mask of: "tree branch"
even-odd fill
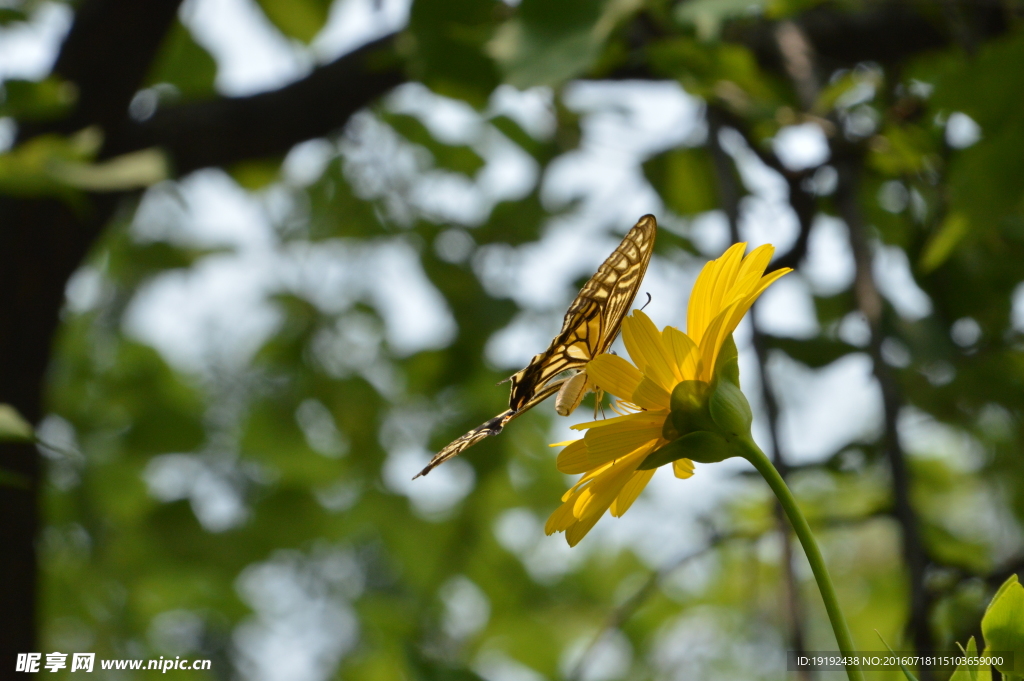
[[[869,348],[875,375],[881,387],[884,412],[884,444],[893,479],[894,511],[901,528],[903,556],[909,570],[910,592],[910,619],[908,626],[917,651],[933,650],[933,639],[929,621],[931,597],[926,587],[926,572],[929,562],[921,537],[919,521],[910,499],[911,482],[905,454],[899,439],[898,419],[903,400],[899,386],[882,355],[882,344],[884,339],[882,299],[875,283],[872,268],[872,253],[868,230],[859,206],[859,180],[863,167],[858,149],[833,144],[833,156],[838,175],[836,205],[848,228],[850,244],[855,264],[854,294],[861,312],[867,320],[871,331]],[[931,681],[934,677],[931,669],[923,666],[919,669],[921,681]]]
[[[4,248],[0,249],[0,356],[11,360],[0,363],[0,402],[11,403],[35,424],[43,414],[43,386],[67,279],[81,262],[117,204],[117,196],[97,196],[87,210],[77,213],[55,200],[0,197],[0,227],[3,231]],[[144,79],[151,62],[173,22],[181,0],[87,0],[79,4],[74,21],[55,64],[54,73],[76,84],[79,97],[70,116],[54,124],[20,125],[19,141],[44,132],[68,133],[88,125],[100,125],[109,135],[127,120],[128,105]],[[33,445],[0,442],[0,455],[6,467],[30,481],[29,489],[0,487],[0,546],[0,580],[5,585],[0,591],[0,666],[5,677],[13,672],[16,653],[37,650],[36,635],[38,559],[35,546],[40,527],[39,496],[43,472],[39,454]]]
[[[888,64],[902,61],[915,54],[948,46],[957,42],[957,37],[941,15],[931,16],[919,9],[920,5],[899,0],[862,3],[867,8],[844,12],[834,3],[822,3],[790,20],[804,33],[825,68],[848,67],[859,62],[872,61]],[[745,44],[752,50],[763,66],[785,74],[785,60],[778,41],[777,22],[759,21],[740,21],[727,27],[723,37],[728,40]],[[980,1],[961,5],[964,20],[973,25],[975,37],[990,38],[1005,32],[1008,28],[1006,14],[1000,1]]]
[[[217,99],[183,104],[159,110],[149,119],[141,123],[130,122],[110,148],[111,153],[118,154],[159,145],[169,153],[179,175],[203,167],[228,165],[244,160],[283,154],[294,144],[327,134],[341,127],[356,112],[406,80],[400,65],[390,55],[394,34],[368,44],[314,71],[306,78],[277,90],[246,97]]]
[[[181,0],[91,0],[79,4],[72,27],[64,41],[52,72],[73,83],[79,92],[76,105],[70,116],[56,123],[44,126],[24,125],[18,138],[25,139],[44,131],[68,133],[89,125],[99,125],[107,133],[116,130],[128,117],[128,105],[144,81],[151,64],[174,20]]]

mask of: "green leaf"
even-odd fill
[[[23,10],[10,7],[2,7],[0,10],[0,27],[12,23],[19,22],[23,22],[28,19],[28,15]]]
[[[56,180],[70,187],[91,192],[110,192],[144,188],[165,180],[170,176],[169,163],[165,153],[159,148],[154,147],[129,153],[98,163],[84,163],[56,158],[49,163],[48,174]]]
[[[955,670],[949,681],[977,681],[978,677],[978,664],[971,666],[962,663]],[[961,648],[962,654],[966,657],[974,657],[978,655],[977,645],[973,635],[969,640],[966,649]]]
[[[5,154],[0,154],[0,192],[21,196],[55,196],[76,204],[83,191],[119,191],[146,187],[167,178],[170,172],[164,153],[155,147],[125,154],[99,163],[89,163],[98,150],[102,137],[97,128],[87,128],[71,136],[41,135],[28,140]]]
[[[607,0],[603,2],[588,0],[566,0],[558,2],[543,0],[522,0],[518,16],[502,25],[488,45],[488,51],[502,67],[506,75],[506,81],[516,87],[527,88],[541,85],[556,86],[587,71],[598,59],[603,51],[605,42],[618,24],[640,8],[641,3],[636,0]]]
[[[900,662],[900,666],[906,678],[910,681],[918,681],[917,679],[910,671],[906,666],[901,663]],[[889,652],[895,654],[895,652],[884,639],[876,629],[876,633]]]
[[[52,76],[42,81],[7,80],[2,83],[3,96],[0,100],[0,116],[10,116],[23,121],[45,121],[57,119],[66,115],[77,100],[77,89],[73,83]]]
[[[42,135],[30,139],[15,147],[5,154],[0,154],[0,192],[18,196],[36,197],[55,196],[71,202],[80,196],[79,191],[54,176],[53,169],[63,164],[84,163],[93,158],[102,141],[98,129],[88,128],[72,136]]]
[[[299,40],[306,43],[310,42],[319,32],[327,21],[331,5],[331,0],[256,0],[269,20],[285,35]]]
[[[217,72],[217,65],[213,58],[204,48],[194,41],[190,32],[181,23],[176,23],[164,40],[155,58],[146,82],[147,86],[163,83],[171,84],[184,99],[193,99],[212,95],[215,91],[214,83]]]
[[[483,49],[493,33],[496,18],[495,3],[488,0],[418,0],[412,4],[408,31],[399,45],[399,51],[407,57],[407,65],[411,77],[422,82],[437,93],[464,100],[480,108],[486,106],[491,93],[500,82],[496,65]]]
[[[258,191],[268,186],[280,177],[281,159],[251,159],[237,163],[230,167],[230,173],[233,179],[242,187],[251,191]]]
[[[964,212],[973,230],[997,230],[1024,216],[1024,205],[1021,201],[1019,178],[1024,174],[1024,123],[1018,114],[1020,107],[1018,94],[1024,87],[1024,34],[1014,30],[1000,39],[987,41],[970,60],[949,54],[931,79],[936,85],[931,105],[935,113],[945,115],[958,111],[969,115],[981,128],[981,140],[968,148],[954,151],[951,155],[942,200],[950,209]]]
[[[718,434],[707,431],[696,431],[670,442],[661,448],[651,453],[639,466],[639,470],[650,470],[677,460],[685,458],[700,463],[716,463],[731,457],[738,456],[737,450]]]
[[[1018,660],[1024,660],[1024,587],[1019,583],[1017,575],[1013,574],[1005,581],[989,604],[981,623],[982,633],[988,650],[1012,652],[1015,665],[997,665],[996,669],[1002,673],[1013,672]]]
[[[774,116],[776,108],[785,103],[775,89],[777,85],[759,66],[752,52],[747,48],[736,44],[724,42],[710,44],[688,37],[673,37],[651,42],[646,51],[652,68],[660,76],[678,80],[692,94],[726,102],[734,111],[745,113],[763,112],[767,118]]]
[[[421,145],[431,153],[437,166],[465,174],[471,177],[484,166],[484,160],[470,147],[463,145],[450,145],[439,142],[419,119],[413,116],[402,114],[385,114],[382,118],[400,134],[412,143]]]
[[[837,78],[822,88],[812,109],[817,115],[826,116],[835,108],[837,103],[844,95],[853,90],[865,80],[864,74],[851,71]],[[882,83],[871,83],[876,86]]]
[[[718,190],[714,179],[715,173],[710,156],[706,148],[676,148],[650,159],[643,164],[644,174],[665,202],[667,208],[682,216],[689,216],[716,209],[718,205]]]
[[[874,139],[868,159],[870,164],[883,175],[896,177],[930,170],[938,164],[935,141],[924,128],[912,125],[894,126],[886,126]]]
[[[717,38],[724,23],[728,20],[751,15],[752,11],[769,4],[769,0],[692,0],[676,5],[675,16],[676,21],[683,25],[689,25],[696,28],[699,36],[704,40],[709,40]]]
[[[310,214],[305,233],[299,232],[295,237],[304,237],[314,241],[337,237],[354,238],[367,238],[378,237],[387,233],[386,224],[373,202],[362,199],[355,195],[339,161],[335,161],[329,164],[322,177],[307,190],[310,201]]]
[[[12,405],[4,403],[0,403],[0,441],[12,441],[31,442],[35,440],[35,436],[34,429]]]
[[[920,260],[921,273],[928,274],[943,264],[969,231],[970,226],[967,216],[960,212],[951,212],[946,217],[939,229],[929,240],[924,247]]]

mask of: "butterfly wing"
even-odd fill
[[[522,409],[518,411],[510,409],[496,416],[453,441],[432,457],[430,461],[413,479],[427,474],[434,468],[485,438],[499,434],[507,423],[536,404],[542,401],[558,390],[565,379],[553,382],[543,390],[529,403]]]
[[[416,477],[424,475],[437,466],[487,437],[499,434],[508,422],[558,391],[567,378],[555,378],[561,373],[572,370],[579,371],[592,359],[608,349],[618,334],[623,319],[635,298],[651,257],[657,225],[653,215],[646,215],[627,233],[619,245],[584,286],[566,313],[561,330],[546,350],[533,358],[528,366],[511,377],[510,408],[460,437],[438,452]]]
[[[635,299],[652,254],[657,224],[653,215],[646,215],[627,233],[619,245],[584,286],[570,306],[564,318],[562,329],[545,351],[535,356],[530,364],[511,378],[510,409],[518,412],[532,405],[534,396],[544,389],[560,373],[571,370],[581,370],[591,359],[607,351],[618,334],[624,317]]]
[[[469,447],[486,438],[500,433],[508,421],[514,416],[515,412],[510,409],[496,416],[466,433],[449,444],[434,456],[424,469],[419,472],[413,479],[427,474],[436,466],[457,455]]]

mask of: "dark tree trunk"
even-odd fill
[[[142,83],[166,33],[171,27],[181,0],[88,0],[80,5],[53,72],[76,84],[80,96],[70,117],[50,126],[21,125],[18,141],[46,132],[69,133],[94,124],[103,130],[106,143],[101,156],[110,156],[151,146],[162,146],[179,172],[283,153],[297,142],[327,134],[343,126],[350,116],[405,79],[395,62],[371,69],[374,54],[389,49],[393,37],[385,37],[314,71],[306,78],[279,90],[243,98],[217,98],[158,111],[147,123],[137,123],[128,117],[128,105]],[[84,212],[52,199],[0,197],[0,401],[12,404],[34,424],[45,414],[43,390],[47,368],[68,278],[79,266],[124,196],[116,194],[89,195]],[[43,480],[43,463],[33,445],[1,443],[0,466],[26,482],[22,487],[0,485],[0,680],[15,676],[16,653],[41,651],[37,639],[37,538],[40,527],[40,493]]]

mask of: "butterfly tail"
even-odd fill
[[[466,449],[487,437],[499,434],[507,423],[517,413],[509,409],[468,432],[450,443],[435,455],[426,466],[413,479],[426,475],[434,468],[459,454]]]

